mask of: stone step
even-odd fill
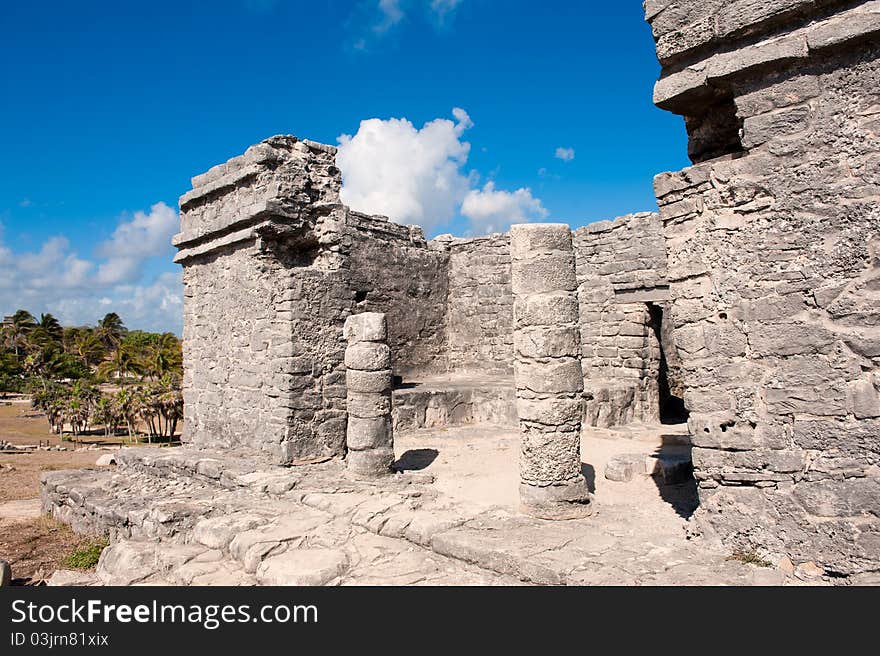
[[[463,425],[484,424],[506,426],[516,426],[515,390],[512,377],[507,378],[461,379],[412,383],[394,390],[392,417],[394,431],[400,431]]]
[[[72,527],[78,534],[107,535],[113,539],[133,537],[170,539],[179,537],[192,527],[199,518],[215,508],[215,493],[210,487],[195,481],[189,482],[173,479],[164,480],[149,475],[102,470],[86,469],[45,472],[41,480],[41,501],[43,511]]]
[[[604,475],[606,479],[618,482],[628,482],[637,476],[652,476],[661,485],[675,485],[688,482],[693,479],[693,464],[689,447],[664,447],[668,452],[648,454],[641,453],[621,454],[610,459],[606,465]]]

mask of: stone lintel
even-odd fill
[[[651,288],[637,289],[615,289],[613,300],[616,303],[651,302],[661,302],[668,301],[670,297],[668,285],[662,285]]]

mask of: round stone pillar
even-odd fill
[[[391,401],[392,379],[390,348],[387,344],[387,327],[385,314],[367,312],[348,317],[344,325],[344,335],[348,342],[345,356],[348,416],[346,438],[347,449],[346,462],[348,471],[356,477],[369,478],[390,474],[394,459],[393,438],[391,418]]]
[[[521,433],[520,478],[520,498],[522,512],[539,518],[557,520],[581,518],[592,514],[591,498],[581,471],[580,436],[583,408],[583,382],[575,263],[570,228],[563,224],[518,224],[511,227],[512,284],[514,297],[514,367],[516,387],[516,404]]]

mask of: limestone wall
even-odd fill
[[[649,303],[662,303],[667,295],[665,247],[660,220],[656,214],[642,213],[594,223],[574,231],[573,238],[577,264],[584,380],[586,396],[586,422],[591,425],[605,427],[627,424],[636,421],[659,421],[659,397],[658,382],[661,358],[659,334],[654,325]]]
[[[401,226],[381,217],[372,217],[349,211],[346,236],[346,250],[349,255],[351,284],[355,297],[357,312],[370,311],[382,312],[387,315],[389,344],[392,351],[394,374],[406,378],[445,368],[445,336],[447,296],[447,255],[443,249],[430,248],[420,228]]]
[[[694,51],[702,64],[688,68],[667,67],[654,95],[664,107],[692,116],[708,109],[711,98],[730,98],[738,127],[736,153],[656,178],[655,187],[665,232],[676,344],[681,359],[704,525],[713,526],[732,545],[768,548],[788,553],[795,561],[814,560],[840,574],[878,569],[880,560],[880,284],[880,2],[842,3],[765,2],[737,20],[796,6],[811,12],[824,5],[828,13],[774,24],[768,35],[758,23],[750,43],[726,40],[727,51]],[[733,3],[714,14],[716,32],[724,26],[718,21],[743,3]],[[691,134],[691,142],[712,139],[711,130]],[[653,17],[656,32],[662,12]]]
[[[454,239],[446,242],[449,254],[448,265],[448,301],[446,309],[446,354],[448,369],[456,371],[507,374],[512,374],[513,330],[510,245],[509,235],[496,235],[471,239]]]
[[[256,249],[251,247],[214,255],[193,263],[184,270],[184,380],[185,440],[202,444],[219,443],[238,445],[255,444],[261,448],[272,448],[286,432],[286,412],[279,412],[277,400],[283,393],[282,385],[270,372],[292,355],[288,330],[275,323],[274,301],[284,293],[272,262],[261,260]]]
[[[276,460],[287,462],[342,454],[345,436],[345,392],[341,327],[352,306],[346,259],[341,238],[346,209],[338,203],[339,173],[334,164],[335,149],[290,137],[273,137],[193,180],[194,190],[181,197],[181,232],[174,241],[179,250],[176,260],[184,265],[184,360],[185,440],[200,445],[220,445],[264,451]]]

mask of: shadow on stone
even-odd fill
[[[687,519],[691,517],[699,506],[699,500],[696,481],[693,475],[693,466],[690,446],[664,444],[658,448],[654,455],[657,461],[652,476],[662,499],[671,506],[680,517]]]
[[[398,471],[417,471],[425,469],[438,457],[438,450],[426,448],[428,449],[415,449],[404,452],[398,460],[394,464],[393,468]]]
[[[590,493],[595,493],[595,468],[591,465],[587,463],[582,463],[582,474],[585,479],[587,487]]]

